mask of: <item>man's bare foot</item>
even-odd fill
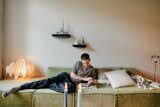
[[[17,92],[20,88],[21,87],[17,87],[4,91],[2,91],[2,98],[6,98],[9,94]]]
[[[9,95],[8,91],[2,91],[2,98],[4,98],[8,96]]]

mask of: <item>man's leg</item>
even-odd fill
[[[51,81],[50,82],[48,78],[46,79],[40,80],[27,83],[24,84],[20,86],[20,90],[31,89],[35,89],[48,88]]]
[[[46,88],[50,88],[50,85],[56,82],[57,83],[71,82],[71,80],[69,74],[65,72],[62,73],[54,77],[49,78],[37,81],[33,81],[33,82],[26,83],[18,87],[15,87],[9,90],[5,91],[2,92],[2,97],[7,97],[9,94],[14,93],[20,90],[29,89],[37,89]]]
[[[64,92],[64,83],[68,83],[68,92],[70,93],[75,92],[76,88],[76,84],[72,82],[72,81],[69,74],[65,72],[64,72],[60,74],[55,77],[49,78],[49,80],[50,78],[52,82],[54,79],[55,82],[53,82],[50,84],[49,88],[52,90],[59,92]]]
[[[42,79],[44,80],[35,81],[27,83],[24,84],[13,88],[2,92],[2,97],[7,97],[9,94],[14,93],[20,90],[29,89],[37,89],[44,88],[48,88],[51,81],[48,79]]]
[[[64,82],[70,82],[71,80],[71,79],[68,73],[66,72],[62,72],[64,73],[61,73],[54,77],[48,78],[48,82],[49,81],[53,82],[51,83],[55,82],[59,83]]]

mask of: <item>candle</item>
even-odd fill
[[[81,82],[78,87],[78,92],[77,103],[77,107],[81,107],[81,93],[82,91],[81,86]]]
[[[65,83],[64,88],[64,107],[67,107],[67,97],[68,89],[68,85],[69,84]]]

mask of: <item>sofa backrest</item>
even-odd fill
[[[121,68],[121,70],[124,69],[126,70],[129,75],[133,75],[137,74],[137,72],[134,68],[124,67],[103,67],[101,68],[95,68],[96,74],[96,76],[97,80],[102,73],[103,75],[103,72],[106,72],[114,70],[120,70]],[[65,67],[48,67],[47,73],[47,77],[50,77],[55,76],[60,73],[65,72],[70,72],[74,69],[72,68],[71,68],[67,67],[69,68]]]
[[[59,73],[66,72],[71,72],[72,70],[72,68],[67,67],[69,68],[65,67],[48,67],[47,73],[47,77],[50,77],[58,75]]]

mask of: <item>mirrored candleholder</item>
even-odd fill
[[[68,84],[66,82],[64,85],[64,107],[67,107],[67,100],[68,88]]]
[[[157,81],[157,75],[158,65],[160,62],[160,56],[156,55],[152,55],[154,56],[151,56],[151,59],[154,65],[154,81]]]

